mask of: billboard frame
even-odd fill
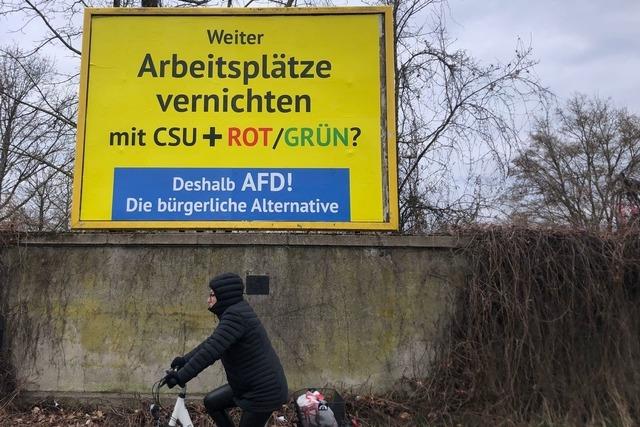
[[[83,52],[81,60],[81,72],[78,120],[74,172],[71,223],[71,229],[130,229],[179,229],[253,230],[257,229],[276,230],[388,231],[398,231],[399,221],[396,132],[396,112],[394,70],[395,56],[393,40],[394,31],[391,6],[374,7],[293,8],[86,8],[84,17]],[[379,15],[383,18],[380,46],[383,53],[380,58],[381,62],[381,133],[383,216],[383,220],[379,222],[355,221],[344,222],[223,220],[190,221],[176,220],[81,220],[85,149],[86,116],[87,112],[92,21],[93,17],[112,16],[286,16],[288,15]]]

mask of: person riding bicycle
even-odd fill
[[[237,274],[227,273],[215,277],[208,283],[211,290],[208,299],[208,308],[219,318],[219,323],[210,336],[188,353],[173,360],[170,366],[175,370],[168,373],[164,379],[169,389],[179,385],[183,387],[189,381],[217,360],[221,360],[227,377],[228,383],[208,393],[204,399],[204,405],[218,427],[235,427],[227,411],[231,407],[239,407],[243,410],[239,427],[262,427],[274,411],[288,400],[288,388],[284,370],[263,326],[251,306],[243,299],[244,285],[243,281]]]

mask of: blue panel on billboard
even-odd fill
[[[350,221],[350,189],[349,170],[340,168],[115,168],[112,220],[165,221],[298,221],[321,222]]]

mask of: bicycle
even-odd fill
[[[193,423],[185,403],[187,389],[186,385],[180,388],[174,407],[172,414],[167,425],[169,427],[177,426],[179,421],[182,427],[193,427]],[[160,414],[162,407],[160,403],[160,388],[166,384],[164,378],[155,383],[152,387],[152,396],[153,402],[150,406],[150,412],[154,422],[154,427],[162,427],[160,418]]]
[[[185,403],[187,387],[180,387],[179,393],[175,403],[173,411],[170,417],[169,422],[165,427],[172,427],[177,426],[179,421],[181,427],[194,427],[189,413]],[[150,406],[149,410],[153,420],[153,427],[164,427],[165,425],[161,423],[161,412],[162,406],[160,402],[160,388],[167,384],[163,378],[152,385],[152,396],[153,402]],[[172,371],[168,370],[167,374]]]

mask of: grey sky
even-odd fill
[[[466,49],[474,56],[485,61],[508,58],[513,52],[518,37],[534,48],[534,56],[540,60],[537,71],[542,83],[550,88],[562,100],[576,92],[611,98],[617,106],[625,106],[635,113],[640,115],[640,0],[541,0],[535,1],[513,0],[450,0],[449,4],[451,12],[448,28],[451,35],[458,40],[457,47]]]
[[[633,113],[640,113],[640,0],[540,0],[536,1],[514,0],[449,0],[450,14],[448,21],[448,30],[457,41],[457,47],[468,50],[472,55],[486,62],[508,59],[512,54],[519,36],[525,45],[532,44],[534,55],[540,61],[537,72],[543,83],[559,96],[561,101],[575,92],[612,98],[616,105],[628,107]],[[5,31],[18,29],[24,24],[18,16],[12,16],[10,20],[0,16],[0,32],[3,43],[17,40],[32,41],[41,37],[42,24],[33,21],[26,32],[9,33]],[[77,67],[78,60],[70,60],[71,55],[63,49],[55,49],[58,65],[67,68]]]

